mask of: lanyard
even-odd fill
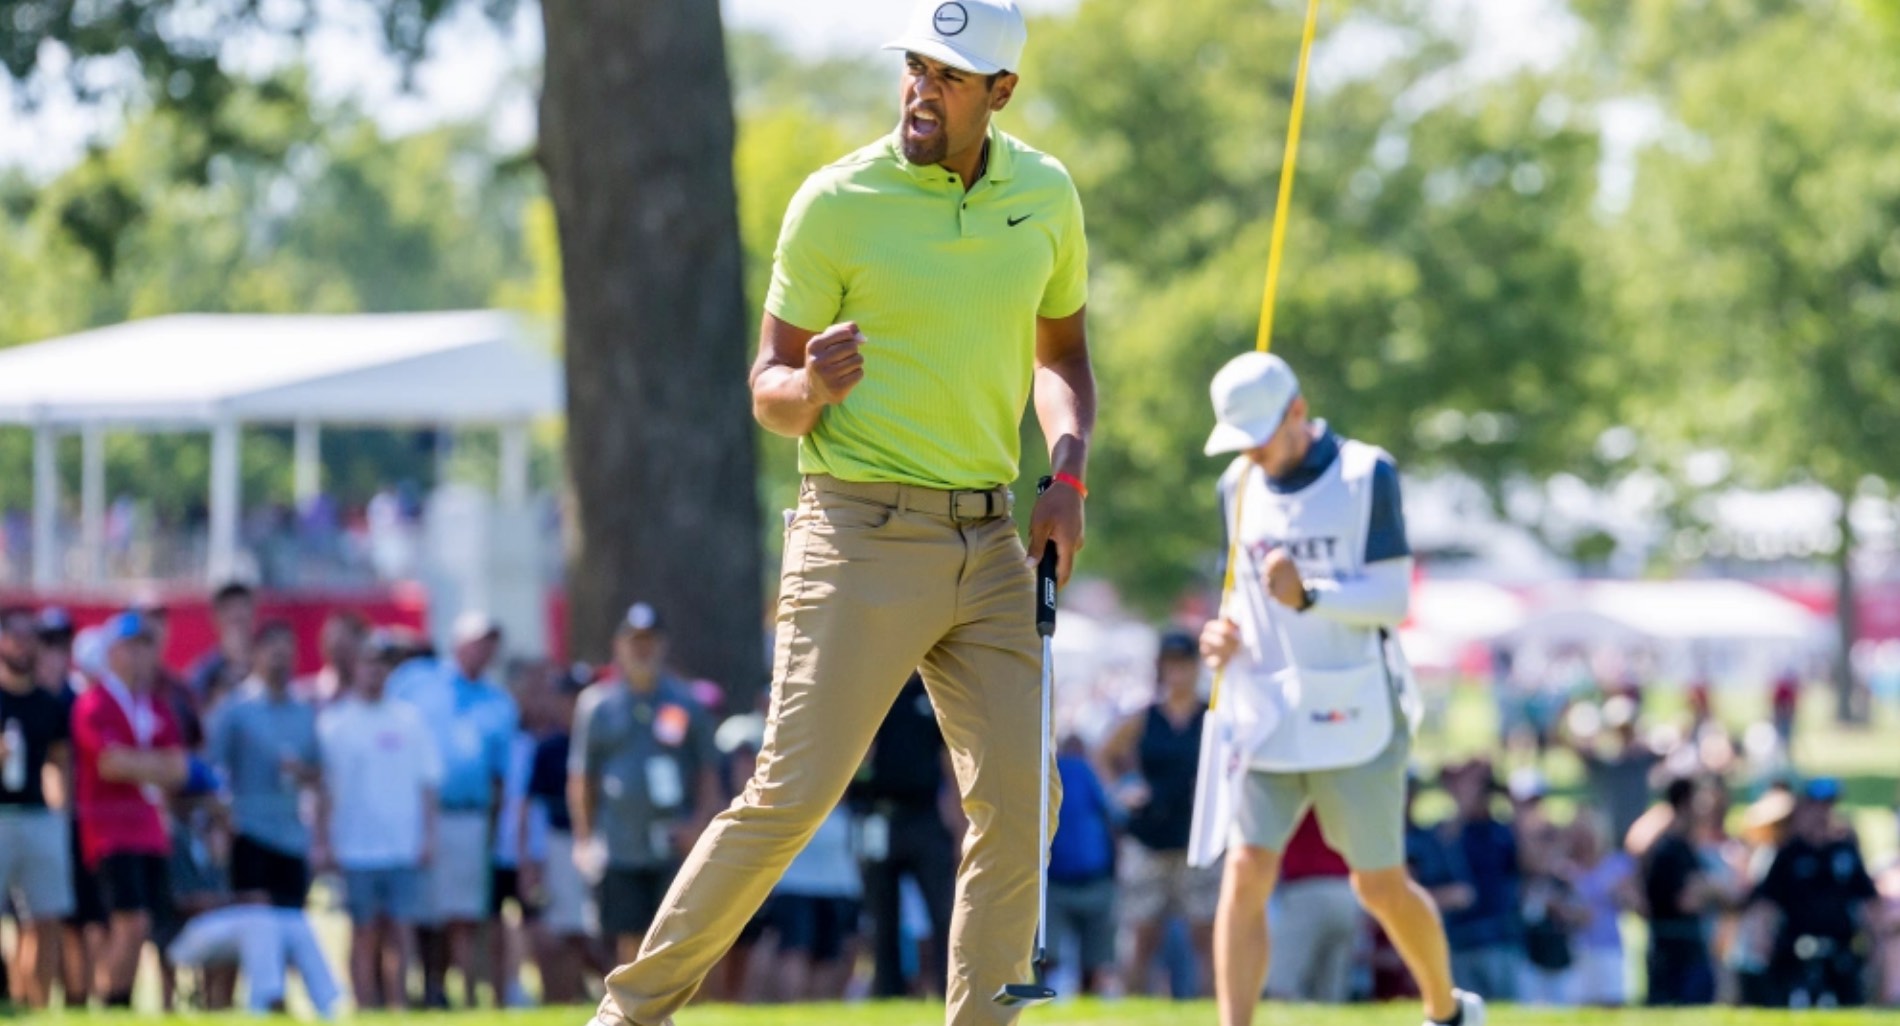
[[[126,716],[132,728],[137,747],[150,748],[157,731],[157,719],[148,695],[133,696],[122,682],[107,673],[103,682],[105,689],[118,704]]]

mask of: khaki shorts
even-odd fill
[[[1385,750],[1369,763],[1344,769],[1297,773],[1282,773],[1253,770],[1246,773],[1236,800],[1234,831],[1238,842],[1282,853],[1309,806],[1313,809],[1326,842],[1356,871],[1379,870],[1404,865],[1404,808],[1407,766],[1411,751],[1411,738],[1402,718],[1395,720],[1394,737]]]
[[[1121,853],[1122,909],[1124,920],[1132,924],[1150,923],[1168,916],[1179,915],[1194,923],[1207,923],[1213,920],[1220,896],[1222,872],[1220,864],[1198,869],[1187,865],[1186,850],[1154,851],[1135,841],[1124,841]]]

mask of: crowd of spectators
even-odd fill
[[[156,604],[126,610],[81,632],[58,608],[0,612],[0,913],[11,919],[3,995],[18,1005],[130,1006],[136,991],[171,1007],[280,1009],[294,974],[315,1010],[433,1008],[585,1003],[596,999],[602,972],[634,955],[683,857],[714,816],[746,788],[766,735],[769,707],[727,708],[721,688],[673,672],[662,612],[645,602],[631,607],[599,667],[510,658],[499,625],[477,612],[456,619],[441,653],[420,636],[337,613],[321,629],[321,670],[298,677],[297,638],[285,624],[259,621],[254,594],[234,584],[215,595],[218,644],[187,666],[163,666],[167,611]],[[1643,731],[1641,693],[1612,690],[1539,715],[1552,758],[1576,760],[1581,794],[1551,795],[1536,758],[1503,775],[1488,758],[1455,762],[1415,776],[1414,803],[1446,810],[1434,823],[1408,816],[1406,861],[1445,916],[1458,984],[1498,1001],[1561,1005],[1740,1003],[1780,1007],[1851,1005],[1900,996],[1882,939],[1900,919],[1876,888],[1833,780],[1746,773],[1719,725],[1693,702],[1687,727]],[[703,991],[711,1000],[775,1002],[941,994],[963,820],[954,768],[921,677],[904,685],[857,776]],[[1074,989],[1101,994],[1207,995],[1220,870],[1190,867],[1186,855],[1205,706],[1197,644],[1187,632],[1162,636],[1150,698],[1100,738],[1060,737],[1057,762],[1065,796],[1050,855],[1051,969]],[[1309,818],[1292,837],[1270,913],[1275,944],[1268,996],[1319,1002],[1400,998],[1411,987],[1393,951],[1357,907],[1341,861]],[[314,925],[349,922],[348,956],[332,968]],[[1646,950],[1630,952],[1624,930],[1640,919]]]

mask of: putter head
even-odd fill
[[[1035,983],[1005,984],[993,998],[994,1003],[1006,1007],[1029,1007],[1043,1005],[1055,999],[1056,993],[1053,989]]]

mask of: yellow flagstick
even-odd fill
[[[1257,351],[1268,352],[1271,346],[1278,284],[1301,137],[1311,52],[1316,34],[1319,0],[1309,0],[1304,26],[1282,174],[1280,181],[1272,232],[1269,258],[1257,344]]]
[[[1309,0],[1305,18],[1282,173],[1279,185],[1256,349],[1262,352],[1270,351],[1278,286],[1302,129],[1311,51],[1316,34],[1319,0]],[[1237,485],[1232,522],[1228,530],[1229,542],[1219,613],[1225,619],[1234,588],[1246,487],[1252,468],[1245,468]],[[1210,711],[1218,708],[1224,671],[1215,671],[1209,705]]]

